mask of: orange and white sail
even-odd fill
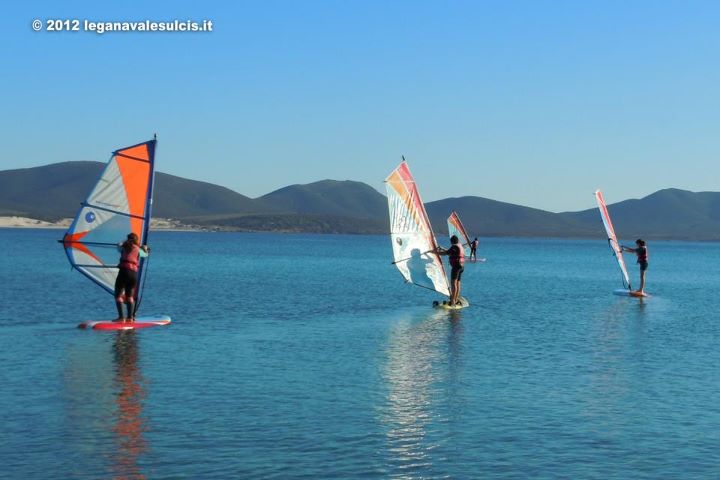
[[[390,232],[393,250],[394,263],[407,282],[436,291],[449,297],[450,291],[443,264],[436,252],[437,244],[427,213],[407,164],[404,160],[385,180],[387,190],[390,221]]]
[[[114,285],[117,275],[119,258],[118,243],[124,241],[130,232],[137,234],[141,244],[147,244],[147,239],[151,214],[154,174],[154,162],[156,139],[117,150],[113,153],[100,178],[81,207],[73,222],[63,238],[62,242],[71,265],[81,273],[110,293],[114,293]],[[139,283],[135,297],[141,295],[144,279],[146,259],[141,258],[138,273]]]
[[[629,290],[631,290],[630,280],[622,252],[622,249],[617,239],[611,219],[603,196],[601,190],[596,190],[595,195],[596,199],[607,235],[608,239],[608,243],[613,252],[618,263],[623,277],[623,285]]]
[[[471,241],[457,213],[454,210],[450,215],[447,220],[448,229],[448,233],[450,237],[457,236],[461,244],[465,247],[470,247]]]

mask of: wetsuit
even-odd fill
[[[640,266],[640,270],[643,271],[647,270],[648,266],[648,251],[646,246],[639,246],[635,251],[637,258],[637,262]]]
[[[119,270],[115,283],[114,289],[116,300],[116,305],[118,312],[119,318],[123,318],[122,303],[126,303],[128,314],[128,319],[134,317],[134,292],[138,282],[138,274],[140,258],[146,257],[147,253],[135,244],[130,251],[126,251],[121,243],[117,248],[121,253],[120,262],[118,266]]]
[[[470,244],[471,251],[470,254],[471,257],[476,257],[476,253],[477,247],[479,242],[477,240],[473,240]]]
[[[449,263],[451,267],[451,281],[458,280],[459,282],[464,271],[464,263],[465,257],[464,250],[460,244],[453,244],[448,250],[449,259]]]

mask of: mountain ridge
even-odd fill
[[[306,184],[289,185],[256,198],[246,196],[225,187],[157,172],[153,213],[155,217],[172,219],[209,228],[237,230],[328,233],[387,233],[389,228],[386,197],[366,183],[349,180],[322,180]],[[429,217],[437,234],[447,232],[446,219],[451,211],[456,210],[470,234],[476,236],[577,237],[591,238],[604,237],[605,233],[596,208],[573,212],[556,213],[476,196],[465,196],[438,200],[425,204]],[[640,199],[626,199],[608,206],[618,235],[622,238],[672,239],[720,241],[720,192],[695,192],[674,188],[665,188]],[[97,181],[105,164],[91,161],[76,161],[19,169],[0,171],[0,216],[13,215],[48,220],[74,216],[81,201],[85,199]]]

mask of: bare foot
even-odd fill
[[[119,317],[115,319],[114,318],[113,322],[117,322],[124,323],[125,321],[126,320],[122,317]]]

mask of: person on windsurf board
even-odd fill
[[[648,267],[648,251],[645,240],[637,239],[635,243],[637,248],[633,248],[622,246],[620,248],[624,251],[634,253],[637,255],[637,262],[640,268],[640,287],[637,291],[637,293],[644,294],[646,271]]]
[[[450,239],[452,245],[447,249],[438,246],[436,252],[439,255],[447,255],[449,258],[449,263],[451,267],[451,287],[450,306],[454,306],[459,303],[461,284],[461,279],[464,268],[464,264],[465,254],[463,246],[461,245],[457,236],[453,235]]]
[[[115,299],[118,315],[117,322],[135,322],[135,290],[138,284],[138,271],[141,258],[147,257],[149,252],[147,245],[140,245],[138,235],[134,233],[130,233],[125,241],[118,244],[118,250],[121,254],[118,266],[119,270],[115,283]],[[127,310],[127,317],[124,316],[123,307],[124,302]]]
[[[475,238],[470,244],[470,250],[471,248],[470,255],[470,261],[477,261],[477,258],[476,251],[478,247],[479,243],[477,236]]]

